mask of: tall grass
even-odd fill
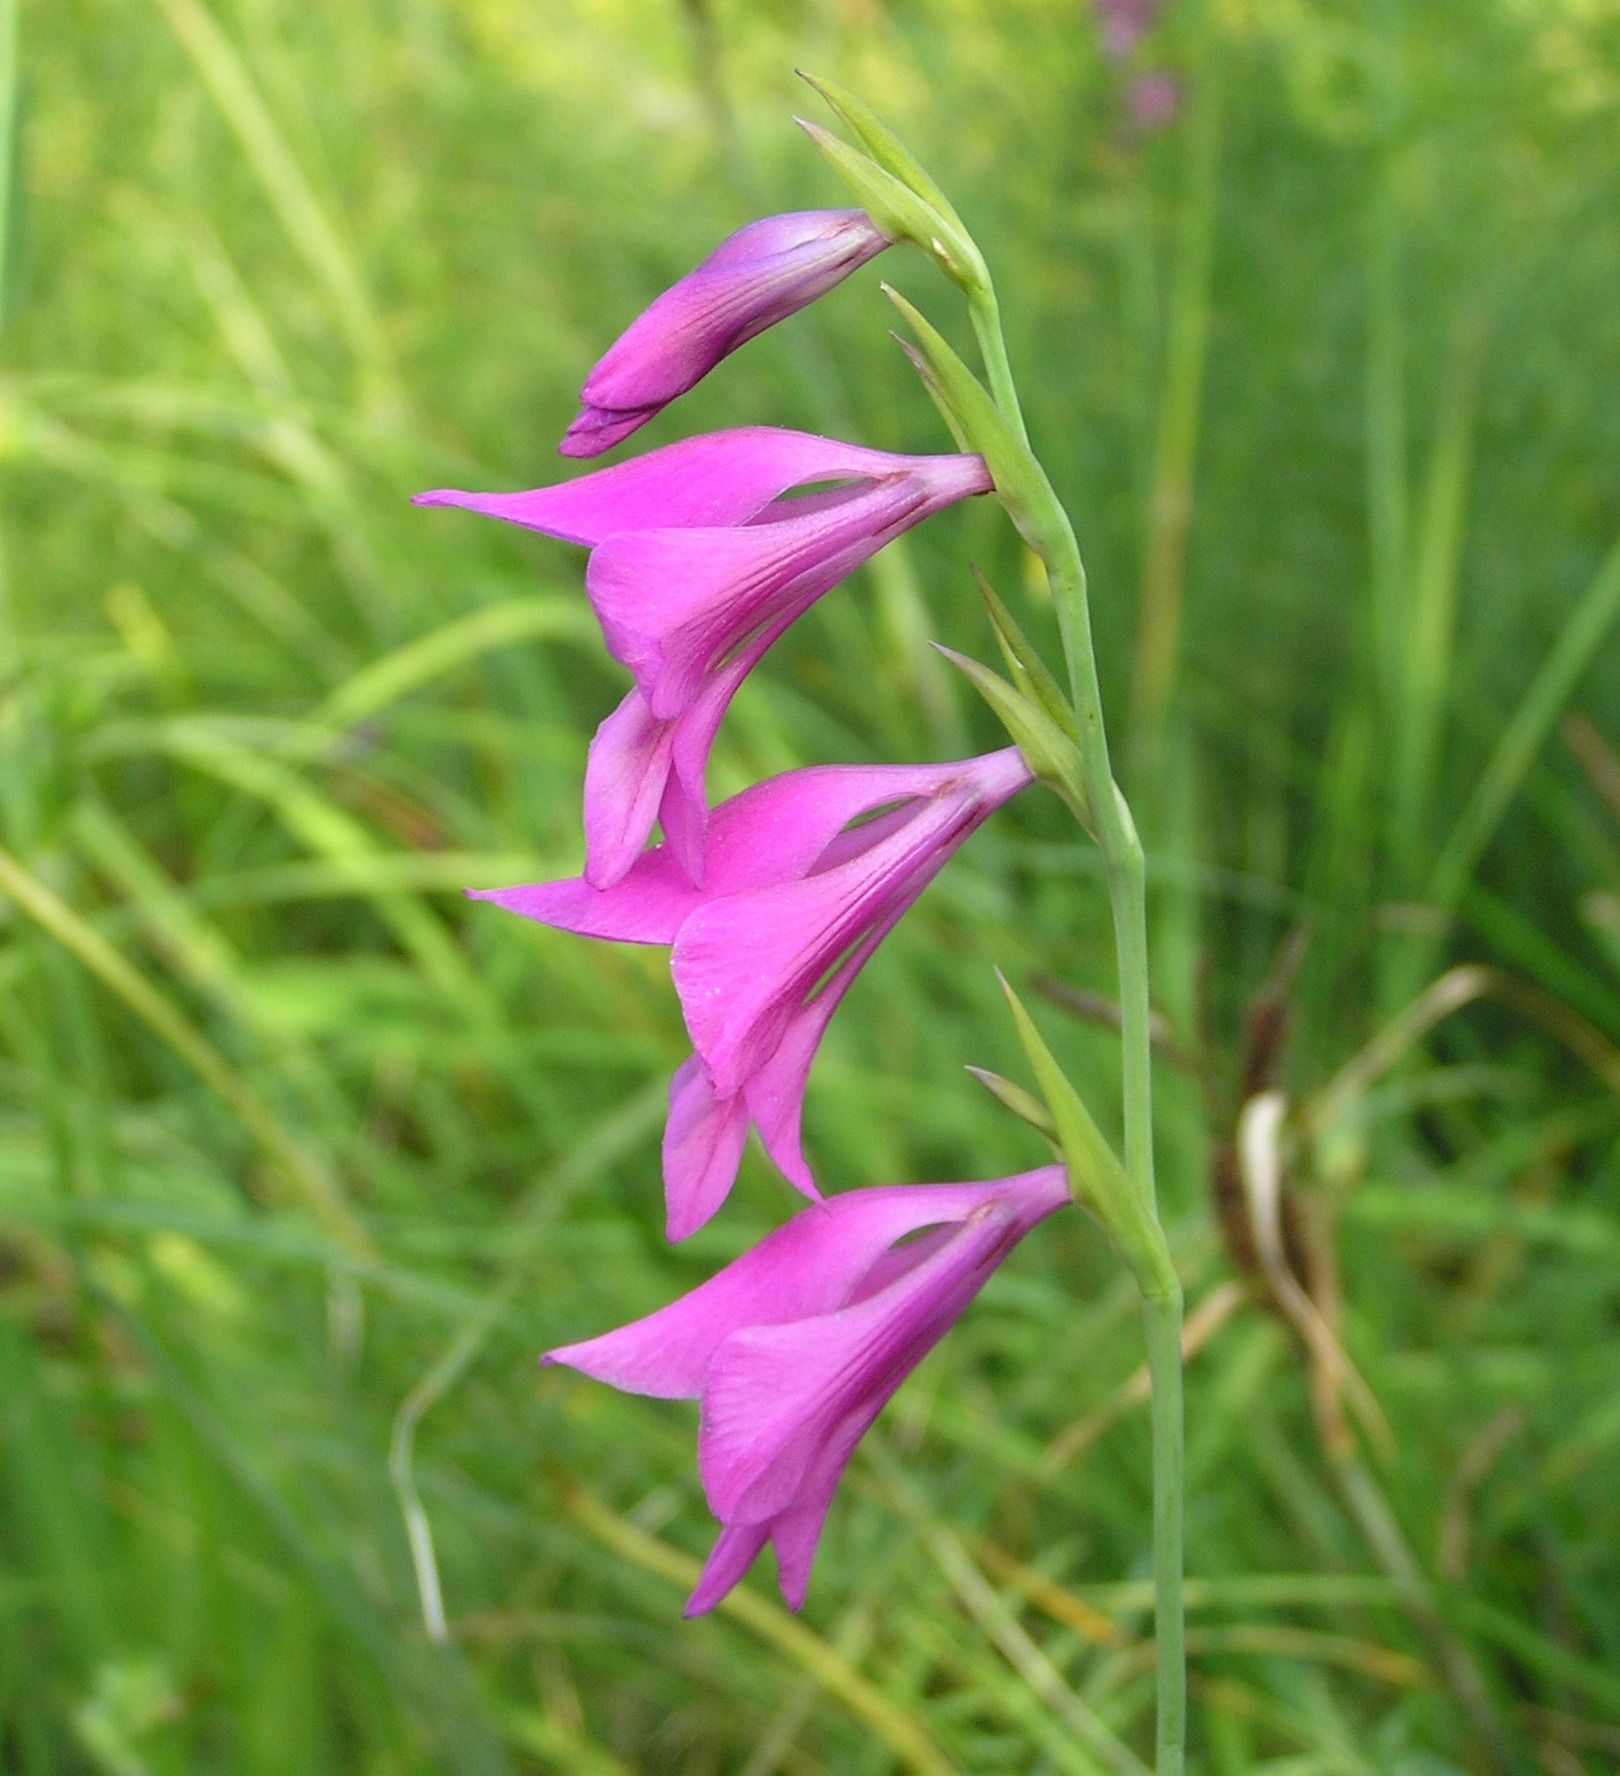
[[[1198,1344],[1189,1371],[1195,1757],[1206,1772],[1609,1771],[1620,1754],[1620,1153],[1620,555],[1620,38],[1607,10],[1567,0],[1178,0],[1151,46],[1186,82],[1183,118],[1144,137],[1074,0],[830,0],[820,7],[280,0],[0,3],[0,442],[0,1766],[22,1772],[641,1772],[1138,1771],[1150,1722],[1147,1437],[1130,1304],[1078,1217],[1032,1239],[881,1423],[834,1513],[801,1621],[757,1577],[711,1621],[680,1623],[679,1599],[708,1534],[686,1413],[534,1368],[535,1352],[659,1304],[783,1218],[785,1187],[755,1157],[724,1220],[676,1251],[661,1241],[656,1152],[663,1084],[684,1043],[661,956],[578,943],[461,901],[456,890],[577,868],[584,738],[618,694],[565,549],[405,501],[417,487],[544,481],[583,368],[649,296],[752,210],[841,201],[790,125],[799,62],[859,88],[914,140],[994,259],[1038,445],[1080,519],[1112,703],[1137,718],[1163,1010],[1163,1183]],[[996,1175],[1041,1157],[960,1069],[1019,1066],[990,969],[1090,986],[1047,994],[1045,1034],[1108,1105],[1110,952],[1101,880],[1052,810],[1027,797],[980,834],[871,965],[831,1032],[809,1095],[807,1137],[828,1186]],[[985,651],[967,561],[1049,624],[1016,544],[982,503],[939,519],[822,605],[739,698],[714,760],[714,795],[808,759],[922,758],[995,742],[925,644]],[[736,358],[646,437],[749,421],[810,424],[904,450],[944,444],[864,277]],[[943,286],[914,260],[887,272],[943,319]],[[1282,1202],[1272,1243],[1251,1188],[1269,1165]]]

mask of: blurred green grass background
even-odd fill
[[[789,117],[812,106],[795,64],[850,84],[895,122],[954,198],[996,268],[1033,432],[1087,549],[1109,697],[1149,845],[1160,1006],[1162,1185],[1200,1342],[1189,1369],[1194,1767],[1210,1776],[1612,1770],[1620,1765],[1620,474],[1620,19],[1609,0],[1177,0],[1128,64],[1109,65],[1077,0],[342,0],[0,0],[0,353],[0,1768],[28,1773],[582,1772],[1139,1772],[1151,1706],[1147,1447],[1134,1310],[1090,1227],[1066,1216],[1031,1239],[868,1438],[833,1513],[803,1620],[782,1613],[763,1569],[716,1618],[682,1624],[682,1588],[711,1531],[692,1465],[693,1414],[534,1368],[535,1352],[658,1305],[783,1219],[796,1199],[755,1155],[726,1214],[678,1251],[662,1242],[656,1151],[665,1081],[685,1046],[662,955],[574,941],[463,902],[457,889],[574,871],[585,742],[621,690],[584,610],[577,554],[462,514],[411,510],[412,490],[545,482],[584,370],[646,300],[752,213],[844,201]],[[990,970],[1006,967],[1105,1118],[1117,1096],[1106,901],[1058,806],[1025,797],[976,838],[872,963],[832,1029],[809,1092],[809,1147],[828,1187],[999,1175],[1043,1156],[960,1069],[1021,1070]],[[822,603],[740,695],[713,762],[713,795],[807,761],[938,757],[999,742],[926,641],[988,653],[970,559],[1049,641],[1051,615],[1006,523],[984,501],[936,520]],[[946,447],[869,272],[729,362],[637,443],[739,422],[804,425],[902,451]],[[1260,1264],[1232,1143],[1244,1100],[1282,1090],[1285,1271]],[[1183,106],[1161,132],[1132,125],[1128,83],[1146,66],[1174,70]],[[879,269],[964,338],[952,292],[916,256]],[[431,1532],[447,1633],[428,1636],[419,1589]]]

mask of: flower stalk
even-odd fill
[[[1087,577],[1072,524],[1043,472],[1028,479],[1038,491],[1020,526],[1045,566],[1053,594],[1080,743],[1085,798],[1104,865],[1115,937],[1121,1018],[1125,1168],[1156,1231],[1158,1226],[1153,1140],[1151,1057],[1151,1001],[1144,854],[1139,834],[1111,766],[1089,610]],[[1156,1637],[1158,1665],[1156,1764],[1158,1776],[1183,1776],[1186,1698],[1183,1580],[1184,1452],[1181,1337],[1183,1312],[1181,1288],[1159,1233],[1161,1265],[1154,1279],[1135,1272],[1143,1302],[1152,1391],[1153,1494]],[[992,383],[1012,383],[998,316],[986,362]],[[1018,409],[996,398],[1004,417],[1023,432]]]
[[[987,273],[966,292],[990,387],[988,395],[930,323],[891,289],[888,293],[919,339],[912,360],[963,448],[983,454],[1014,525],[1045,566],[1056,610],[1078,743],[1081,780],[1064,799],[1101,850],[1115,936],[1121,1019],[1125,1168],[1147,1227],[1129,1228],[1130,1244],[1109,1226],[1142,1292],[1153,1392],[1154,1531],[1158,1662],[1157,1776],[1182,1776],[1185,1753],[1185,1647],[1183,1585],[1183,1422],[1181,1356],[1182,1295],[1158,1221],[1153,1145],[1150,978],[1143,848],[1130,809],[1113,776],[1089,610],[1087,577],[1072,523],[1028,443],[993,288]],[[1084,1187],[1071,1158],[1076,1193],[1085,1201]]]

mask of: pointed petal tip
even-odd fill
[[[620,409],[593,405],[587,396],[558,446],[559,455],[575,458],[589,458],[603,454],[636,432],[658,412],[663,403],[644,408]]]
[[[705,1226],[717,1211],[719,1203],[707,1208],[699,1208],[688,1198],[684,1198],[677,1204],[666,1204],[665,1238],[672,1244],[680,1243]]]
[[[606,857],[587,858],[583,874],[586,885],[599,892],[613,888],[625,878],[635,861],[635,856],[613,853]]]
[[[695,1620],[710,1613],[729,1596],[741,1579],[741,1572],[723,1576],[713,1576],[706,1570],[683,1606],[682,1613],[684,1620]]]

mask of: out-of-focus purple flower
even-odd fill
[[[674,399],[691,388],[731,351],[820,296],[892,243],[862,209],[786,213],[750,223],[727,238],[693,271],[657,298],[628,328],[593,368],[582,387],[581,410],[559,446],[562,455],[592,457],[621,442]]]
[[[550,1351],[541,1361],[567,1365],[628,1392],[702,1401],[697,1460],[707,1501],[722,1528],[685,1613],[707,1612],[733,1588],[768,1541],[774,1544],[781,1591],[790,1608],[800,1608],[828,1507],[853,1449],[900,1385],[961,1314],[999,1263],[1034,1225],[1070,1200],[1063,1167],[1053,1166],[1000,1180],[960,1185],[917,1185],[855,1190],[803,1212],[691,1292],[650,1316],[597,1338]]]
[[[822,595],[888,542],[950,503],[992,486],[978,456],[901,456],[773,428],[747,428],[688,440],[560,486],[502,496],[440,490],[418,496],[418,503],[460,505],[593,548],[585,585],[612,654],[633,672],[637,685],[597,732],[588,759],[585,789],[586,878],[607,887],[629,870],[656,820],[694,880],[701,879],[707,811],[703,780],[709,748],[736,688],[777,638]],[[822,490],[790,495],[791,488],[819,486]]]
[[[1159,8],[1159,0],[1095,0],[1098,30],[1104,54],[1112,59],[1119,59],[1129,54],[1152,26]]]
[[[730,1191],[751,1121],[776,1164],[799,1190],[815,1199],[819,1194],[802,1152],[800,1129],[803,1094],[816,1048],[838,1003],[878,944],[972,831],[1032,777],[1017,749],[1011,748],[978,758],[935,766],[812,766],[756,785],[713,811],[705,882],[694,886],[667,844],[645,851],[623,878],[605,890],[580,879],[486,891],[479,895],[521,915],[585,935],[635,942],[673,944],[672,970],[695,1053],[674,1075],[663,1152],[669,1238],[680,1239],[708,1221]]]
[[[1132,120],[1139,129],[1149,133],[1164,128],[1173,120],[1180,108],[1182,97],[1181,85],[1174,76],[1162,70],[1150,70],[1137,75],[1130,84],[1127,101]]]

